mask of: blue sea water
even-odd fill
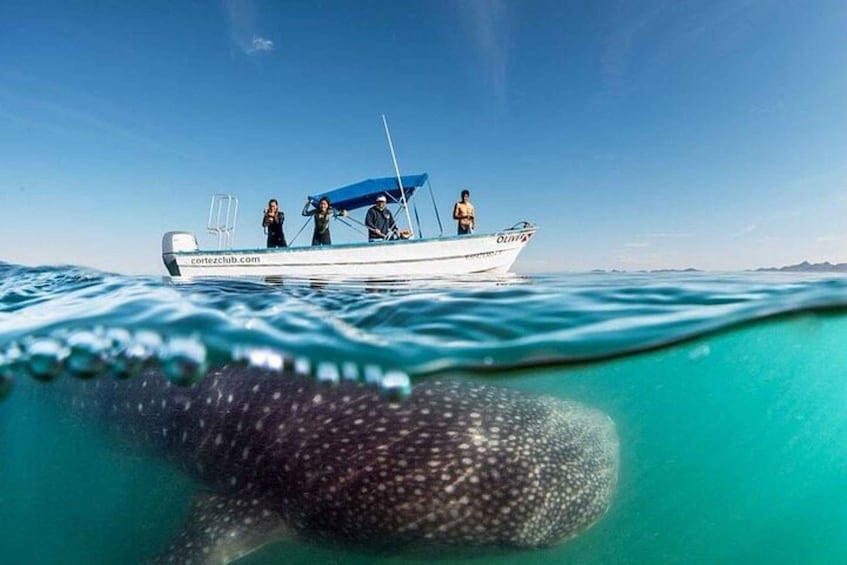
[[[373,365],[409,376],[412,388],[424,378],[469,379],[577,401],[600,410],[614,419],[620,440],[621,464],[618,486],[607,515],[580,536],[547,550],[476,556],[445,556],[442,562],[547,563],[847,563],[847,333],[847,277],[774,273],[679,273],[518,275],[407,282],[215,281],[175,284],[157,277],[126,277],[74,267],[32,268],[0,263],[0,563],[142,563],[161,550],[178,530],[199,484],[159,459],[114,442],[82,415],[42,400],[43,394],[77,378],[98,379],[131,378],[141,364],[160,364],[176,383],[200,378],[207,367],[235,361],[270,365],[275,358],[300,362],[284,366],[306,378],[320,378],[319,366]],[[424,563],[424,556],[364,554],[284,539],[239,561],[245,563]],[[405,394],[376,379],[369,384],[389,394]]]

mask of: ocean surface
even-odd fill
[[[613,273],[526,275],[406,282],[214,281],[174,284],[160,277],[125,277],[71,266],[32,268],[0,263],[0,563],[141,563],[161,552],[178,532],[199,485],[167,461],[117,441],[78,409],[50,400],[78,380],[136,378],[142,367],[159,366],[175,384],[189,386],[209,368],[235,362],[331,382],[340,378],[330,367],[356,366],[369,375],[367,384],[400,401],[427,378],[472,380],[575,401],[604,412],[615,422],[620,443],[620,477],[609,510],[596,524],[573,539],[547,550],[441,557],[443,563],[847,563],[847,277],[769,273]],[[238,563],[421,563],[436,555],[370,554],[285,538],[242,559]]]

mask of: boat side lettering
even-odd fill
[[[212,256],[194,257],[190,259],[190,265],[221,265],[244,264],[257,264],[261,262],[259,255],[236,256],[232,255],[226,255],[222,256]]]
[[[519,233],[515,234],[499,234],[496,239],[496,243],[500,244],[503,243],[510,243],[519,241],[524,242],[528,241],[531,237],[533,233]]]
[[[465,259],[476,259],[493,257],[503,252],[502,250],[500,251],[490,251],[477,253],[473,254],[469,254],[464,256]]]

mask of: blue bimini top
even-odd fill
[[[308,196],[309,200],[316,206],[322,197],[328,198],[332,207],[336,210],[353,210],[376,204],[377,196],[384,195],[389,203],[401,201],[401,193],[397,177],[384,177],[380,178],[369,179],[333,190]],[[427,173],[411,175],[405,175],[401,177],[406,199],[410,199],[416,190],[424,185],[429,177]]]

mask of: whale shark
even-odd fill
[[[616,488],[619,466],[619,442],[614,423],[606,414],[580,403],[457,379],[417,381],[408,398],[393,400],[362,384],[343,381],[332,386],[264,370],[233,365],[216,368],[192,387],[176,386],[156,369],[132,378],[76,381],[75,406],[93,410],[119,435],[175,462],[204,485],[181,531],[152,559],[168,563],[229,563],[272,542],[288,538],[382,553],[536,549],[556,545],[585,531],[607,512]]]

